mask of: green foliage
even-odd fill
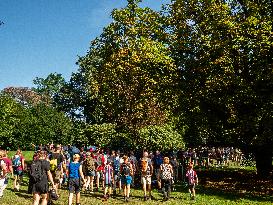
[[[103,123],[105,124],[99,124],[87,125],[86,129],[85,130],[85,134],[89,143],[99,146],[112,146],[110,145],[114,143],[114,140],[118,140],[117,139],[116,125],[108,123]]]
[[[31,143],[38,144],[44,144],[53,142],[60,143],[67,143],[69,138],[70,133],[72,126],[70,119],[63,113],[58,111],[54,108],[47,105],[41,103],[31,106],[24,106],[11,97],[5,94],[0,94],[0,122],[1,120],[0,129],[0,146],[12,148],[17,148],[18,146],[22,148],[26,148],[31,147]]]
[[[45,144],[51,142],[65,144],[69,143],[69,137],[72,127],[72,123],[70,119],[63,113],[58,111],[54,108],[44,104],[40,104],[36,106],[29,109],[31,119],[26,122],[25,123],[27,134],[25,138],[29,137],[31,141],[35,144]]]
[[[25,114],[26,116],[26,111],[24,107],[20,104],[18,103],[12,98],[4,94],[0,94],[0,142],[0,146],[6,146],[10,147],[16,141],[15,136],[18,132],[18,128],[20,128],[21,122],[22,116],[23,118]]]
[[[66,82],[65,81],[61,74],[54,73],[50,73],[46,78],[40,78],[36,77],[33,81],[33,82],[36,86],[36,88],[33,88],[33,90],[43,96],[43,101],[54,105],[56,106],[56,104],[58,101],[61,90],[64,86]]]
[[[186,146],[185,145],[183,141],[182,135],[176,131],[172,125],[168,124],[164,126],[148,126],[143,128],[139,130],[139,136],[137,140],[136,148],[141,149],[145,148],[149,150],[158,150],[167,151],[173,149],[175,150],[182,149]]]
[[[269,143],[273,145],[272,136],[272,78],[272,9],[268,0],[258,4],[252,1],[196,1],[190,0],[186,1],[176,0],[170,5],[166,19],[170,29],[170,45],[172,49],[172,56],[180,70],[180,103],[181,113],[185,116],[184,120],[190,129],[186,134],[187,141],[203,142],[223,144],[233,144],[239,146],[262,146]]]
[[[84,113],[88,119],[93,120],[89,123],[112,123],[124,128],[135,134],[139,128],[149,125],[158,125],[166,123],[170,114],[169,109],[176,96],[173,89],[177,76],[177,70],[168,48],[163,42],[159,42],[156,36],[160,34],[160,15],[150,9],[138,7],[137,1],[129,1],[127,8],[112,11],[113,23],[106,27],[100,37],[92,41],[89,53],[85,56],[80,58],[78,63],[80,67],[78,75],[80,78],[78,85],[82,85],[78,88],[83,91],[85,99]]]

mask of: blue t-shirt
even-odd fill
[[[69,178],[76,179],[80,178],[79,168],[81,164],[78,162],[77,163],[71,162],[69,165]]]

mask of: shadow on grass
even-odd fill
[[[243,199],[260,202],[273,202],[273,182],[269,179],[265,180],[258,178],[255,172],[247,170],[235,169],[226,169],[220,170],[206,170],[198,172],[199,180],[199,184],[196,188],[196,193],[201,195],[216,196],[227,200],[236,201]],[[188,193],[188,190],[186,186],[181,184],[176,187],[177,191]]]

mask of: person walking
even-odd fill
[[[195,186],[198,185],[198,178],[196,173],[197,172],[193,170],[193,163],[190,163],[188,167],[188,169],[186,173],[186,177],[187,179],[188,185],[190,196],[192,200],[195,200],[196,193],[195,192]]]
[[[6,164],[3,159],[4,153],[1,149],[0,154],[0,198],[4,197],[3,196],[3,192],[6,186],[5,183],[7,175],[7,168]]]
[[[33,205],[39,205],[41,199],[41,205],[47,205],[49,196],[48,198],[49,187],[48,182],[51,182],[53,189],[56,189],[56,185],[54,183],[53,178],[50,171],[50,164],[48,160],[47,161],[47,156],[45,151],[39,151],[37,154],[37,160],[34,160],[31,165],[30,169],[29,190],[33,195]]]
[[[72,205],[73,201],[73,196],[75,192],[76,196],[76,205],[80,205],[80,193],[81,181],[80,179],[81,177],[84,182],[84,186],[86,186],[86,180],[84,177],[82,169],[82,166],[80,162],[80,156],[79,154],[75,154],[73,157],[73,162],[70,162],[68,170],[69,182],[69,193],[68,204],[71,205]]]
[[[142,157],[140,161],[141,175],[141,180],[142,186],[144,193],[144,201],[148,200],[147,193],[148,192],[149,192],[149,196],[150,200],[152,198],[151,189],[152,178],[153,170],[152,162],[150,158],[148,156],[148,152],[144,152],[143,155],[143,159]]]
[[[168,157],[164,157],[163,164],[160,165],[160,174],[161,178],[162,192],[165,200],[167,201],[169,199],[171,191],[171,187],[173,178],[173,168]]]
[[[25,169],[25,160],[20,149],[18,149],[12,160],[13,172],[14,177],[14,181],[13,188],[14,186],[14,191],[19,191],[21,182],[22,182],[23,178],[23,172]]]
[[[123,156],[123,163],[121,165],[120,170],[121,182],[124,193],[124,198],[125,202],[127,202],[129,201],[130,193],[130,186],[132,182],[132,177],[131,177],[133,173],[133,169],[132,165],[129,161],[129,160],[128,156]]]

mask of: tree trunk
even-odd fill
[[[258,175],[263,178],[267,178],[270,177],[270,173],[272,170],[272,157],[273,153],[272,152],[272,148],[270,147],[258,147],[255,151],[256,166],[257,172]]]

